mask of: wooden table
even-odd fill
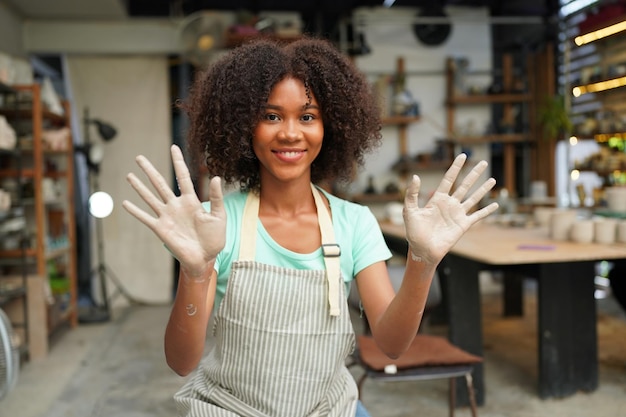
[[[541,398],[565,397],[580,391],[594,391],[598,385],[598,354],[594,289],[595,265],[597,261],[626,259],[626,245],[582,244],[548,239],[548,229],[536,228],[515,228],[500,226],[483,222],[470,229],[453,248],[443,261],[440,270],[449,326],[450,340],[461,348],[478,355],[483,355],[482,329],[478,272],[486,269],[499,270],[536,278],[538,283],[537,305],[538,309],[538,393]],[[484,404],[485,394],[483,367],[482,363],[475,369],[474,380],[478,404]],[[393,239],[404,238],[404,226],[384,222],[380,224],[384,235]],[[456,392],[459,404],[467,404],[467,394],[458,383]]]

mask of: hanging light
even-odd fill
[[[577,36],[574,40],[577,46],[581,46],[595,41],[618,33],[626,30],[626,21],[621,21],[621,22],[590,32],[586,34]]]
[[[586,85],[577,86],[572,89],[572,93],[574,97],[578,97],[584,94],[591,93],[599,92],[611,89],[622,87],[626,85],[626,76],[621,77]]]

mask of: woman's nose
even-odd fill
[[[302,136],[302,131],[298,126],[297,122],[286,121],[283,125],[283,127],[279,133],[279,138],[289,140],[299,140]]]

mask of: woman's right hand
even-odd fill
[[[135,159],[156,190],[156,195],[133,173],[128,174],[127,179],[133,188],[150,208],[154,211],[155,216],[150,215],[129,201],[123,201],[123,208],[153,231],[180,262],[181,270],[190,278],[200,278],[204,276],[209,265],[225,245],[226,223],[226,214],[224,208],[220,177],[212,178],[209,185],[210,213],[204,209],[195,192],[189,171],[179,147],[172,145],[171,150],[172,160],[181,195],[176,196],[167,182],[146,157],[140,155]]]

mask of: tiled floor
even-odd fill
[[[0,417],[172,417],[176,413],[170,397],[185,382],[166,367],[162,351],[162,335],[169,311],[167,306],[137,307],[116,311],[112,322],[98,325],[83,325],[66,333],[53,347],[46,360],[26,364],[23,368],[17,386],[0,405]],[[479,415],[485,417],[612,417],[626,415],[626,316],[611,298],[599,301],[598,327],[600,362],[600,386],[594,393],[580,393],[565,399],[542,400],[537,397],[535,383],[537,375],[535,303],[532,289],[525,299],[525,316],[521,318],[502,318],[500,299],[497,291],[483,296],[483,312],[485,354],[486,404],[479,408]],[[373,417],[447,416],[447,382],[441,380],[405,383],[390,383],[366,382],[363,391],[363,401]],[[456,416],[470,416],[468,408],[461,408],[456,410]]]

